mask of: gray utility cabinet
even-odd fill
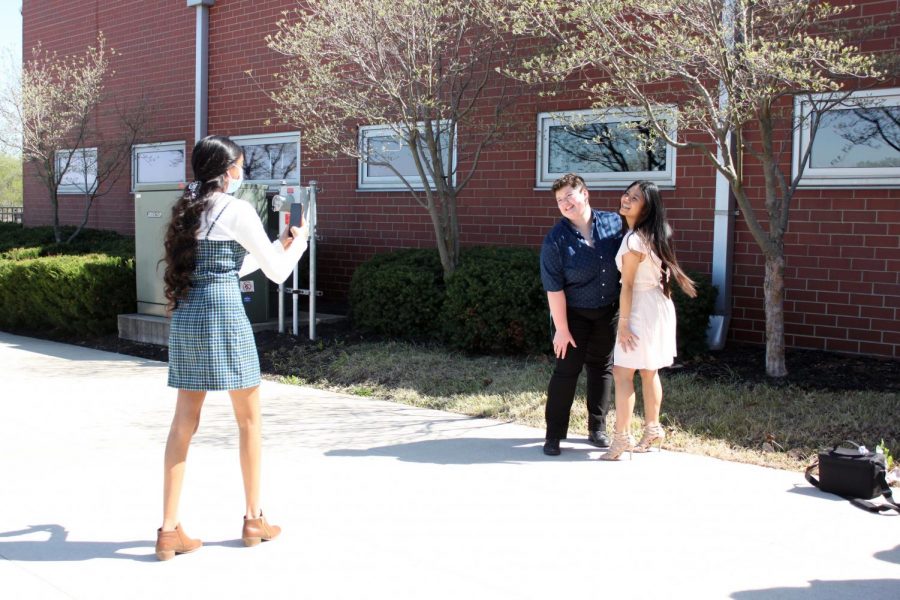
[[[136,255],[135,260],[137,295],[137,313],[165,317],[166,303],[163,278],[166,264],[162,261],[164,254],[164,240],[171,216],[172,208],[183,193],[183,187],[163,186],[155,186],[135,193],[135,237]],[[267,322],[275,312],[273,308],[276,294],[271,291],[273,287],[260,270],[241,279],[241,297],[251,323]],[[244,184],[235,195],[246,200],[255,206],[270,237],[274,237],[272,231],[277,235],[277,220],[271,216],[270,204],[267,194],[267,185]]]

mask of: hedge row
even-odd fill
[[[550,349],[550,319],[539,271],[539,253],[535,248],[479,247],[462,250],[459,267],[445,285],[437,251],[428,249],[403,250],[375,256],[357,269],[351,281],[350,293],[351,315],[356,326],[361,329],[396,338],[441,340],[466,351],[493,354],[547,353]],[[673,297],[678,315],[678,339],[680,356],[691,356],[705,351],[707,323],[714,306],[716,292],[705,275],[690,273],[697,283],[698,297],[693,300],[677,292]]]
[[[4,224],[0,229],[0,327],[55,331],[73,334],[97,334],[117,331],[117,314],[133,312],[136,303],[133,240],[108,232],[86,231],[72,244],[55,244],[52,229],[46,227],[27,229],[17,225]]]

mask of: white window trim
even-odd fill
[[[844,187],[871,188],[896,187],[900,186],[900,167],[856,168],[848,167],[812,168],[808,164],[797,187],[804,188],[840,188]],[[809,115],[811,106],[806,97],[797,96],[794,103],[794,122],[800,121],[800,125],[794,128],[793,141],[792,177],[796,179],[800,161],[808,146]],[[900,87],[853,92],[842,104],[850,108],[858,106],[853,99],[871,99],[886,98],[879,106],[900,106]],[[813,99],[826,99],[830,94],[812,94]]]
[[[97,173],[98,147],[90,147],[88,148],[79,148],[72,150],[61,150],[57,151],[55,156],[57,173],[62,166],[61,163],[65,160],[62,156],[76,152],[80,152],[86,154],[93,154],[94,166],[94,179],[90,186],[91,190],[85,190],[83,185],[79,184],[76,185],[60,183],[57,190],[57,194],[86,194],[96,189],[97,183],[96,177]]]
[[[554,181],[566,173],[549,172],[549,130],[551,126],[565,125],[573,117],[586,123],[597,122],[610,123],[637,120],[643,120],[643,109],[635,107],[620,107],[606,110],[589,109],[581,110],[545,112],[538,114],[537,125],[537,144],[536,189],[550,189]],[[666,143],[666,171],[642,171],[595,173],[579,173],[591,189],[620,189],[633,181],[641,179],[652,181],[662,188],[675,188],[677,149]],[[677,140],[677,108],[673,105],[659,105],[653,107],[656,116],[670,122],[669,136]]]
[[[166,142],[139,144],[132,146],[131,179],[131,192],[138,191],[156,186],[183,183],[186,176],[186,164],[187,160],[186,145],[185,141],[176,141],[172,142]],[[181,178],[175,181],[147,183],[139,183],[136,181],[138,170],[138,155],[144,151],[150,151],[173,150],[181,150],[183,155],[184,163]]]
[[[251,180],[245,180],[249,183],[260,184],[274,186],[280,186],[283,180],[286,184],[295,184],[299,185],[301,180],[301,156],[300,149],[301,135],[299,131],[287,132],[253,135],[231,136],[229,138],[240,146],[249,145],[282,144],[288,142],[295,141],[296,145],[297,167],[297,175],[296,180],[267,179]]]
[[[417,176],[409,176],[402,178],[394,175],[384,176],[367,176],[366,171],[366,161],[362,157],[358,161],[358,170],[357,191],[409,191],[409,187],[405,184],[404,180],[417,192],[425,189],[421,178]],[[366,140],[371,137],[381,137],[386,133],[396,135],[393,125],[366,125],[359,127],[358,146],[361,156],[365,156]],[[451,182],[454,186],[456,181],[457,145],[456,129],[454,127],[453,136],[453,152],[450,158],[450,164],[446,165],[452,174]],[[447,126],[448,121],[440,121],[439,128]],[[426,179],[429,185],[433,185],[432,179],[428,176]],[[424,127],[424,123],[420,123],[419,128]]]

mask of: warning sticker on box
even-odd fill
[[[249,280],[247,281],[240,281],[240,291],[243,293],[251,293],[255,292],[254,281]]]

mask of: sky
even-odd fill
[[[22,49],[22,20],[20,11],[21,7],[21,0],[0,0],[0,46],[3,50],[12,49],[15,56],[21,57]]]

